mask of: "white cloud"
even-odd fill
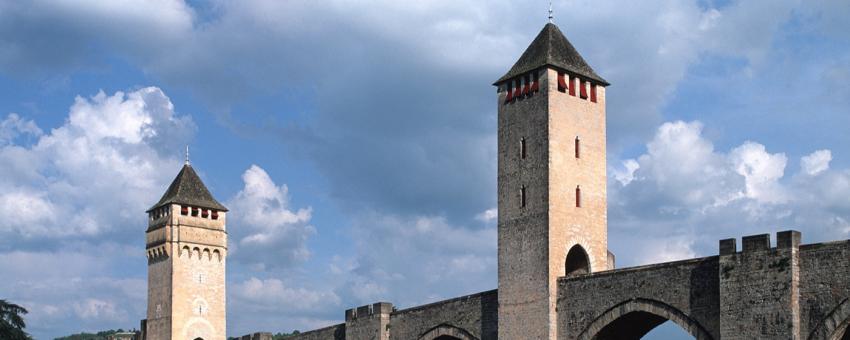
[[[498,212],[497,208],[491,208],[480,213],[475,216],[476,219],[483,222],[491,222],[495,220],[498,216]]]
[[[36,125],[34,121],[20,118],[16,113],[10,113],[4,120],[0,121],[0,146],[6,145],[12,142],[16,138],[21,135],[29,135],[35,137],[40,137],[43,133],[41,129]]]
[[[784,153],[769,153],[763,144],[747,141],[727,152],[715,150],[712,142],[702,134],[702,123],[677,121],[662,124],[647,145],[647,152],[636,159],[624,161],[625,170],[613,170],[609,187],[609,226],[615,251],[619,251],[618,263],[629,265],[715,254],[717,239],[795,228],[805,228],[806,240],[826,240],[844,237],[848,234],[846,221],[850,218],[850,205],[846,199],[850,194],[850,170],[833,170],[829,168],[830,150],[817,151],[802,158],[800,175],[785,177],[787,158]]]
[[[315,233],[315,228],[309,224],[312,213],[311,207],[295,210],[290,207],[287,185],[277,186],[263,169],[254,164],[241,175],[245,186],[228,203],[233,212],[230,216],[231,232],[235,239],[237,246],[232,253],[237,260],[245,261],[254,265],[258,268],[277,267],[287,267],[305,260],[311,255],[306,246],[307,238]]]
[[[623,185],[628,185],[634,178],[634,174],[640,167],[639,163],[633,159],[629,159],[622,161],[623,169],[615,168],[610,170],[614,179],[615,179]]]
[[[189,117],[176,115],[168,97],[157,87],[148,87],[127,93],[117,92],[111,97],[102,92],[90,98],[77,97],[68,114],[68,120],[61,126],[45,134],[32,122],[11,114],[3,121],[19,130],[39,138],[30,145],[12,143],[0,146],[0,208],[0,232],[7,236],[48,237],[95,235],[107,230],[119,231],[123,228],[135,228],[147,207],[156,199],[180,165],[175,156],[180,150],[175,144],[182,143],[194,134],[194,124]]]
[[[729,156],[734,168],[737,173],[745,178],[746,190],[745,190],[747,197],[755,199],[760,202],[782,203],[786,200],[785,194],[777,181],[784,176],[784,171],[787,161],[787,157],[783,154],[771,154],[767,153],[764,146],[760,144],[748,141],[742,145],[732,150]]]
[[[818,150],[808,155],[801,158],[801,170],[808,175],[813,176],[817,175],[829,169],[829,166],[832,159],[832,155],[831,150]]]

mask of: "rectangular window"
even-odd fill
[[[580,138],[577,136],[575,140],[575,158],[580,158]]]
[[[198,208],[193,207],[191,208],[192,210],[192,214],[190,215],[194,216],[198,216],[199,212],[200,209]]]
[[[521,207],[524,208],[526,207],[526,187],[522,185],[520,193],[521,203]]]
[[[565,74],[562,72],[558,72],[558,91],[563,92],[565,92],[568,88],[565,78]],[[572,89],[569,90],[572,92]]]
[[[580,186],[577,186],[575,194],[575,197],[576,207],[581,207],[581,191]]]
[[[587,90],[586,81],[582,79],[580,79],[580,97],[583,99],[587,99],[588,97]]]
[[[520,151],[521,159],[525,159],[527,155],[526,143],[526,139],[525,138],[521,138],[520,145]]]
[[[181,205],[181,215],[188,215],[188,207],[184,205]]]
[[[572,96],[576,96],[575,87],[575,77],[571,76],[569,78],[569,94]]]
[[[590,101],[596,103],[597,101],[597,85],[592,83],[590,89]]]

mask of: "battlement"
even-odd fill
[[[393,307],[392,303],[384,302],[379,302],[370,305],[366,305],[355,308],[347,309],[345,312],[345,318],[346,322],[352,321],[369,317],[374,315],[389,314],[393,312]]]
[[[266,332],[255,332],[255,333],[244,335],[236,339],[240,340],[270,340],[274,339],[272,333]]]
[[[762,234],[746,236],[742,237],[742,248],[741,253],[749,253],[774,249],[799,248],[801,240],[801,234],[799,231],[789,230],[776,233],[777,247],[771,249],[770,234]],[[724,239],[719,241],[719,255],[731,255],[737,253],[737,246],[735,238]]]

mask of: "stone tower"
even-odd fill
[[[613,257],[607,250],[606,139],[605,87],[609,84],[593,71],[555,24],[549,23],[542,30],[507,74],[494,83],[498,88],[498,249],[499,309],[498,332],[500,340],[557,339],[557,278],[575,274],[605,270],[613,267]]]
[[[159,201],[148,210],[149,224],[146,234],[146,246],[148,261],[148,301],[145,333],[147,340],[196,340],[226,340],[225,266],[227,251],[227,236],[225,226],[227,209],[212,196],[191,166],[187,162]]]

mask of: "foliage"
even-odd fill
[[[295,335],[299,334],[301,333],[297,330],[295,330],[291,333],[280,333],[280,332],[273,335],[273,340],[279,340]]]
[[[102,331],[95,333],[90,333],[84,332],[63,337],[57,338],[54,340],[106,340],[109,335],[112,335],[117,333],[121,333],[126,332],[122,329],[118,329],[116,330],[112,330]]]
[[[281,333],[279,332],[273,335],[272,339],[274,340],[278,340],[285,339],[285,338],[300,334],[301,333],[297,330],[292,331],[294,332],[288,333]],[[239,337],[229,337],[228,340],[238,340],[241,338]]]
[[[24,331],[25,323],[22,316],[28,313],[26,309],[18,305],[5,301],[7,300],[0,299],[0,339],[9,340],[28,340],[32,338]]]

